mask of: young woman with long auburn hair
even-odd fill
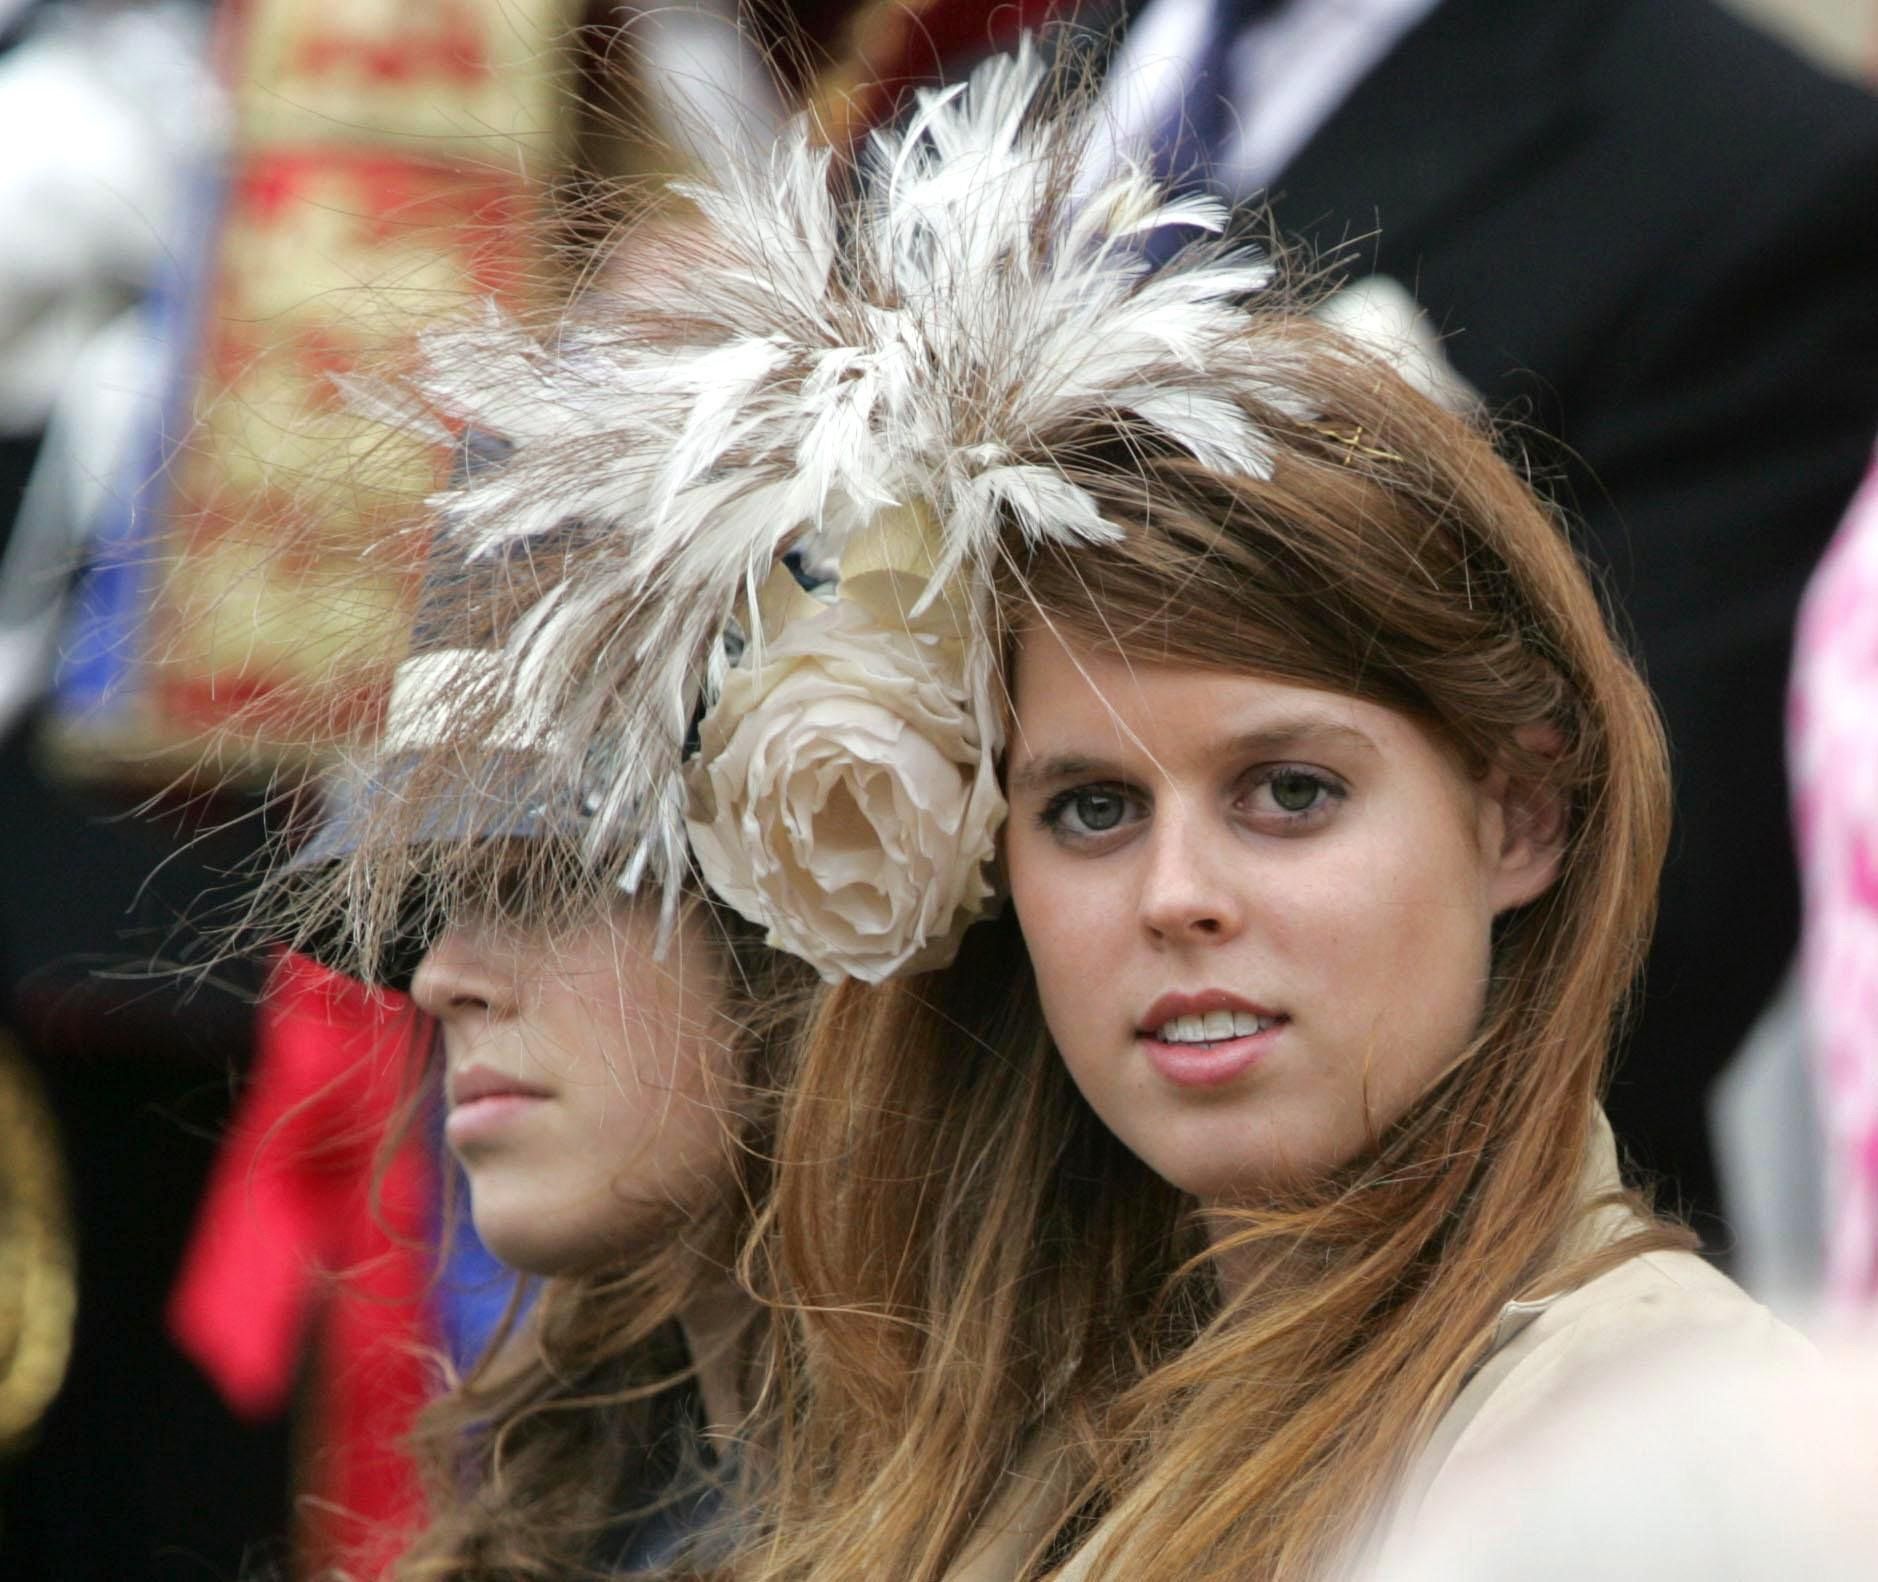
[[[427,1492],[427,1523],[384,1573],[395,1582],[710,1574],[725,1550],[757,1365],[759,1314],[737,1285],[733,1268],[754,1208],[766,1195],[775,1064],[800,997],[798,965],[764,949],[746,922],[686,886],[669,907],[601,881],[580,854],[581,792],[561,782],[544,743],[519,739],[512,703],[487,694],[488,646],[544,592],[545,558],[529,568],[460,565],[445,542],[431,558],[414,652],[399,665],[383,737],[330,782],[325,818],[274,877],[260,905],[269,929],[355,979],[408,992],[415,1009],[408,1112],[387,1145],[436,1120],[481,1243],[517,1276],[507,1309],[485,1347],[421,1413],[413,1446]]]
[[[421,1417],[416,1445],[428,1485],[430,1522],[390,1573],[396,1582],[710,1574],[728,1544],[761,1326],[732,1274],[740,1237],[763,1194],[777,1014],[765,1001],[790,975],[735,922],[693,897],[661,949],[656,909],[626,897],[579,923],[540,924],[473,907],[443,927],[418,962],[409,993],[437,1030],[426,1086],[442,1102],[444,1142],[459,1165],[478,1236],[533,1298],[513,1305],[490,1346]]]
[[[1483,437],[1307,323],[1277,315],[1253,326],[1314,416],[1268,423],[1276,458],[1265,480],[1211,469],[1118,425],[1062,468],[1127,535],[1100,552],[1020,551],[996,579],[1010,711],[1003,846],[1011,910],[968,934],[952,968],[919,978],[828,990],[802,1045],[783,1117],[772,1243],[782,1283],[809,1316],[786,1362],[804,1405],[773,1498],[774,1538],[751,1577],[947,1576],[1001,1492],[1005,1540],[962,1576],[1217,1578],[1315,1576],[1384,1515],[1430,1438],[1441,1448],[1411,1476],[1425,1483],[1494,1389],[1500,1415],[1525,1382],[1502,1343],[1551,1347],[1531,1373],[1568,1361],[1578,1314],[1605,1345],[1611,1313],[1643,1327],[1772,1321],[1686,1251],[1691,1239],[1624,1191],[1598,1100],[1621,1007],[1645,938],[1667,824],[1665,754],[1653,709],[1562,535]]]
[[[734,1570],[754,1582],[1300,1578],[1324,1574],[1542,1400],[1544,1382],[1643,1331],[1702,1325],[1777,1348],[1777,1328],[1624,1188],[1598,1102],[1613,1036],[1647,933],[1668,815],[1664,744],[1649,699],[1563,535],[1483,435],[1301,311],[1265,257],[1199,242],[1155,272],[1160,232],[1224,225],[1209,200],[1167,197],[1125,160],[1104,176],[1091,156],[1102,127],[1025,51],[918,108],[841,170],[802,128],[742,177],[696,188],[684,267],[622,290],[605,317],[538,338],[494,318],[433,337],[416,390],[426,407],[515,438],[513,455],[451,495],[452,530],[475,556],[517,555],[569,520],[584,534],[554,610],[508,645],[506,675],[593,783],[589,842],[628,884],[689,872],[826,980],[783,1081],[773,1193],[749,1247],[745,1274],[778,1309],[759,1487]],[[827,569],[808,594],[784,560]]]

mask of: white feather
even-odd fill
[[[1191,389],[1146,389],[1124,394],[1117,403],[1163,433],[1205,465],[1218,471],[1264,478],[1269,476],[1272,456],[1268,438],[1234,401]]]
[[[468,552],[486,555],[575,519],[608,536],[605,559],[589,559],[533,640],[569,656],[530,670],[562,737],[603,782],[592,839],[628,886],[655,881],[674,894],[685,853],[680,758],[697,694],[722,682],[726,624],[786,547],[812,536],[817,555],[831,558],[883,508],[919,498],[942,528],[928,601],[962,575],[982,632],[987,571],[1006,533],[1098,549],[1120,532],[1051,461],[1051,438],[1123,414],[1212,466],[1256,473],[1270,464],[1256,410],[1296,408],[1280,359],[1250,343],[1242,299],[1269,284],[1270,265],[1243,252],[1186,257],[1150,275],[1134,239],[1173,223],[1218,232],[1226,213],[1215,199],[1165,196],[1142,172],[1127,167],[1078,209],[1066,197],[1094,127],[1087,111],[1038,104],[1047,69],[1029,44],[955,88],[921,94],[908,122],[871,138],[860,193],[846,195],[806,121],[764,156],[684,187],[712,249],[700,266],[631,281],[612,320],[571,323],[547,346],[496,313],[426,335],[416,393],[373,409],[413,422],[468,421],[514,441],[514,453],[436,500]],[[994,657],[981,637],[967,658],[988,741],[995,736]]]
[[[328,376],[346,409],[366,419],[407,434],[428,444],[452,447],[458,439],[436,416],[431,408],[412,394],[367,381],[350,374],[336,372]]]

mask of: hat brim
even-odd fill
[[[581,821],[569,798],[544,794],[538,754],[490,753],[478,783],[461,785],[448,797],[432,798],[399,842],[407,849],[576,836]],[[322,789],[323,804],[318,825],[283,867],[289,885],[313,885],[332,868],[358,857],[371,841],[383,839],[386,803],[411,800],[422,754],[393,754],[373,762],[369,773],[331,777]],[[414,882],[407,891],[391,941],[365,969],[364,982],[407,992],[419,964],[441,930],[442,919],[434,896],[422,882]],[[354,936],[342,920],[336,920],[296,941],[299,951],[332,970],[359,978],[362,965]]]

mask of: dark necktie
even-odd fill
[[[1151,171],[1176,194],[1210,189],[1214,169],[1234,125],[1237,108],[1232,99],[1228,66],[1231,49],[1247,26],[1279,10],[1289,0],[1210,0],[1201,46],[1188,72],[1181,99],[1150,140]],[[1157,268],[1198,234],[1191,226],[1166,226],[1151,235],[1143,251]]]

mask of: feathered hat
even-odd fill
[[[587,862],[627,889],[653,883],[670,902],[693,863],[710,889],[828,977],[882,978],[944,964],[965,927],[993,903],[992,862],[1004,805],[995,774],[1002,733],[988,589],[1001,556],[1051,540],[1096,554],[1120,533],[1054,459],[1092,426],[1119,426],[1223,471],[1266,476],[1272,452],[1259,412],[1308,417],[1287,382],[1283,345],[1251,335],[1245,301],[1271,283],[1269,259],[1201,245],[1152,271],[1141,243],[1169,225],[1220,232],[1227,214],[1217,199],[1169,195],[1128,162],[1100,181],[1084,174],[1102,133],[1093,105],[1059,93],[1029,44],[952,89],[922,94],[912,115],[839,169],[806,122],[793,126],[764,162],[683,191],[699,224],[605,303],[540,339],[495,313],[426,336],[420,370],[395,405],[397,419],[502,437],[502,459],[471,471],[435,501],[449,553],[466,564],[554,561],[523,616],[477,654],[474,677],[431,663],[406,714],[484,704],[491,728],[556,763]]]

